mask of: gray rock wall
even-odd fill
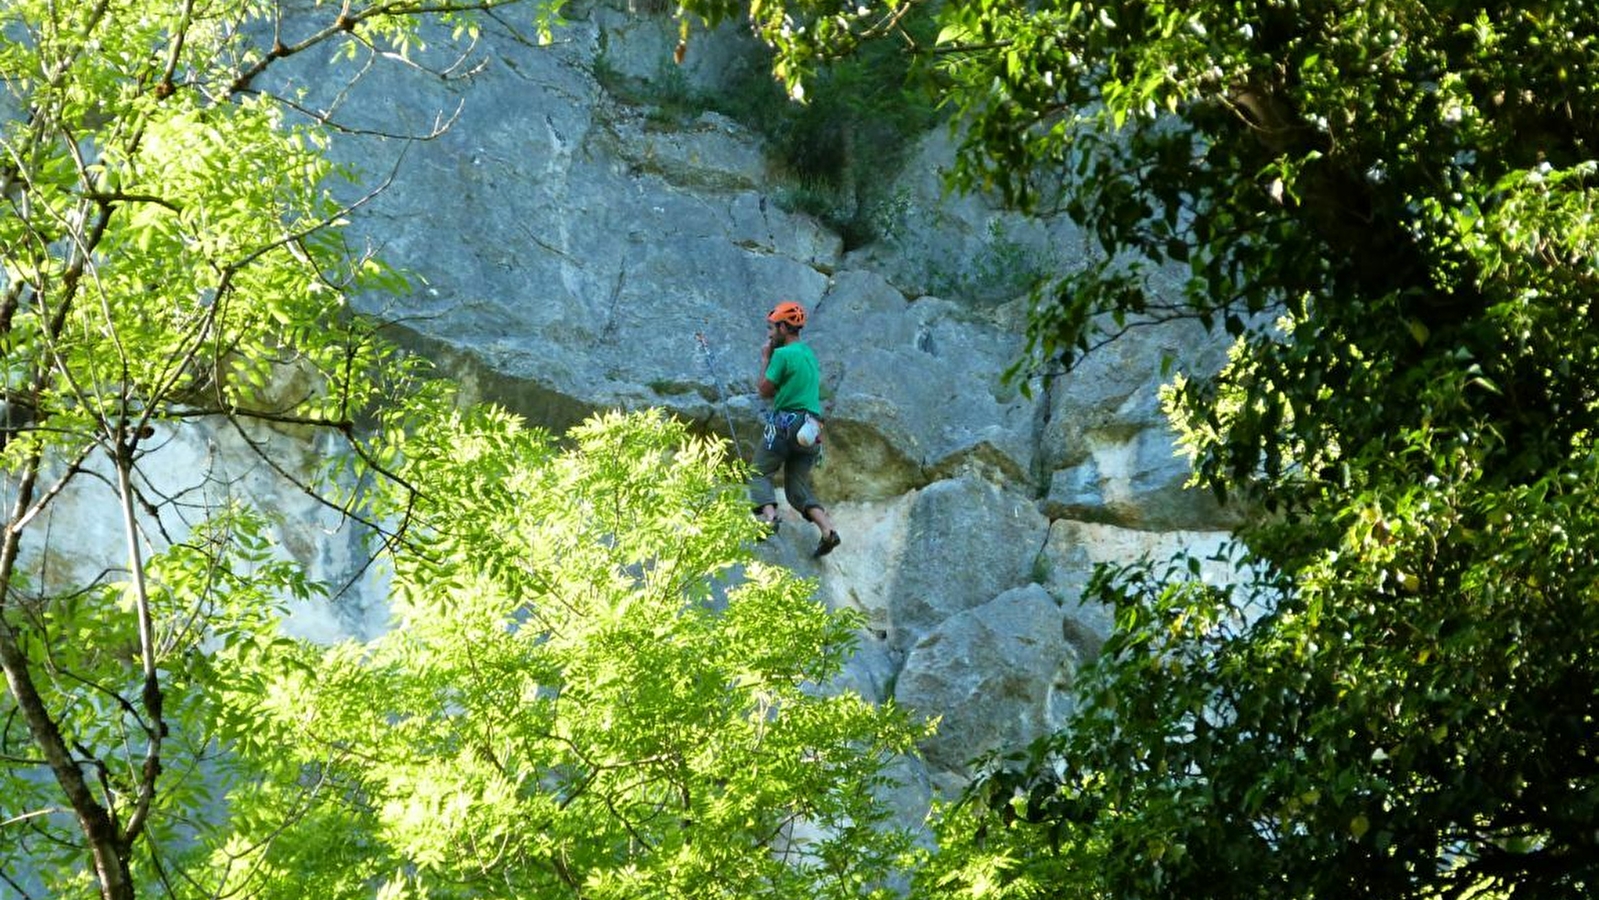
[[[392,185],[359,210],[353,234],[413,274],[416,289],[402,298],[368,298],[365,312],[392,322],[397,336],[444,364],[471,392],[559,430],[598,408],[658,406],[735,439],[747,459],[758,435],[754,384],[765,311],[781,298],[800,300],[814,315],[806,336],[822,359],[829,416],[824,460],[815,477],[845,539],[823,562],[809,558],[816,530],[796,517],[759,551],[816,580],[822,602],[863,611],[869,624],[843,684],[879,701],[894,700],[943,722],[908,781],[953,791],[973,755],[1033,736],[1062,720],[1067,687],[1110,626],[1104,611],[1079,602],[1092,565],[1220,542],[1232,521],[1207,498],[1183,488],[1187,473],[1157,407],[1163,356],[1198,368],[1217,365],[1221,349],[1203,334],[1172,329],[1139,330],[1068,375],[1024,393],[999,375],[1022,349],[1027,266],[1069,266],[1083,260],[1083,240],[1066,224],[1027,220],[976,197],[942,197],[937,176],[953,150],[946,133],[929,134],[884,194],[896,198],[883,240],[845,253],[843,239],[813,219],[779,207],[784,181],[758,137],[715,113],[663,121],[650,107],[613,98],[595,76],[597,65],[636,79],[680,78],[704,88],[757,61],[752,42],[733,28],[695,37],[685,70],[672,73],[675,26],[668,20],[598,5],[575,13],[552,46],[539,47],[501,27],[490,30],[451,80],[388,66],[343,93],[342,63],[310,59],[292,82],[361,133],[340,137],[336,153],[366,173],[357,193],[393,176]],[[323,576],[354,584],[332,607],[304,610],[297,623],[304,634],[366,633],[382,625],[382,573],[367,572],[327,512],[280,484],[243,447],[174,437],[165,477],[176,491],[205,471],[226,470],[226,484],[248,490],[285,516],[285,541]],[[95,497],[65,500],[55,516],[94,518]],[[380,136],[430,128],[447,119],[450,127],[427,142]],[[305,445],[281,453],[316,455]]]
[[[672,119],[609,95],[595,76],[596,64],[629,78],[714,88],[759,59],[752,41],[731,28],[693,38],[684,69],[673,70],[674,24],[665,19],[599,5],[577,14],[552,47],[536,48],[493,34],[478,48],[483,66],[468,84],[363,85],[415,121],[460,103],[455,125],[440,139],[407,147],[394,187],[376,201],[359,226],[427,280],[423,290],[370,312],[395,318],[409,335],[491,398],[557,428],[591,408],[660,405],[721,435],[731,430],[746,458],[757,440],[755,379],[765,311],[779,299],[797,299],[813,312],[806,336],[822,360],[830,424],[817,481],[846,542],[823,563],[809,558],[816,530],[785,509],[789,525],[760,551],[817,580],[823,601],[864,611],[869,625],[846,683],[879,700],[894,699],[944,723],[925,749],[929,780],[952,789],[977,752],[1025,739],[1059,722],[1064,687],[1109,626],[1105,614],[1078,601],[1093,564],[1219,541],[1232,522],[1209,498],[1183,488],[1188,474],[1157,407],[1163,357],[1200,368],[1219,364],[1222,350],[1202,332],[1141,330],[1028,396],[999,376],[1022,349],[1027,267],[1070,266],[1083,259],[1084,241],[1067,223],[1036,221],[1003,211],[980,197],[944,197],[939,182],[954,145],[943,131],[929,134],[886,190],[885,239],[845,253],[842,237],[778,204],[786,182],[756,136],[716,113]],[[343,152],[378,171],[390,144],[351,140]]]

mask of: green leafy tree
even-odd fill
[[[594,424],[570,454],[492,412],[455,417],[444,391],[346,309],[352,293],[406,289],[403,278],[339,240],[352,188],[323,155],[336,120],[272,89],[274,68],[307,51],[347,54],[379,66],[418,47],[427,21],[472,34],[473,16],[510,3],[304,3],[293,16],[272,2],[15,2],[0,9],[0,247],[5,261],[0,289],[0,672],[0,897],[449,896],[624,895],[634,886],[676,894],[854,895],[875,885],[902,844],[873,798],[885,765],[917,734],[899,715],[820,688],[847,650],[851,621],[811,605],[805,584],[758,566],[731,586],[751,525],[730,500],[736,472],[678,427],[648,417]],[[162,450],[199,428],[229,429],[272,470],[379,537],[406,630],[369,647],[318,648],[283,636],[284,605],[324,595],[270,538],[275,526],[216,472],[173,492],[159,475]],[[279,436],[314,437],[331,462],[326,482],[274,456]],[[53,513],[70,501],[115,525],[111,541],[52,528]],[[529,24],[548,30],[555,7],[528,5]],[[712,590],[728,612],[711,615]]]
[[[1591,4],[1315,0],[1151,3],[978,1],[943,3],[937,54],[964,141],[955,186],[996,191],[1026,209],[1071,215],[1103,254],[1042,293],[1031,315],[1029,353],[1012,374],[1067,378],[1080,354],[1150,322],[1195,319],[1237,340],[1228,368],[1178,379],[1166,397],[1203,485],[1259,512],[1237,538],[1238,584],[1209,585],[1187,564],[1105,571],[1093,593],[1116,605],[1116,629],[1082,691],[1083,712],[1059,735],[993,766],[969,805],[951,819],[928,885],[970,896],[1158,897],[1393,897],[1590,896],[1599,881],[1599,681],[1591,648],[1599,627],[1595,561],[1596,320],[1599,10]],[[803,79],[817,56],[893,30],[907,8],[804,1],[750,7],[761,32],[780,45],[779,74]],[[1155,291],[1152,274],[1187,273],[1181,292]]]
[[[265,809],[242,843],[209,850],[237,876],[230,888],[268,887],[263,896],[296,897],[314,883],[320,896],[371,896],[366,880],[390,875],[380,897],[862,897],[884,895],[911,843],[879,795],[892,785],[887,773],[922,733],[905,716],[848,693],[822,692],[851,649],[860,622],[813,603],[810,583],[750,559],[754,535],[737,463],[678,423],[653,413],[599,417],[575,429],[567,449],[501,413],[486,410],[434,422],[399,447],[404,463],[383,502],[413,519],[406,551],[392,555],[397,629],[376,641],[334,647],[284,646],[234,662],[262,683],[236,694],[242,809]],[[305,817],[285,827],[275,814],[287,806],[307,808]]]
[[[329,192],[338,175],[320,153],[333,121],[308,119],[290,98],[268,92],[268,72],[283,60],[314,48],[380,59],[391,49],[405,50],[421,23],[410,3],[311,4],[290,20],[274,2],[57,2],[18,0],[0,8],[0,249],[0,469],[4,474],[5,527],[0,533],[0,664],[8,687],[0,703],[0,867],[10,890],[23,891],[24,873],[79,872],[78,883],[109,898],[133,897],[136,881],[178,877],[156,865],[159,848],[187,840],[188,819],[206,802],[193,772],[215,749],[194,654],[209,643],[266,640],[260,608],[268,598],[309,597],[317,591],[296,570],[272,561],[258,516],[227,503],[220,483],[199,504],[191,496],[165,496],[145,474],[152,452],[204,416],[230,419],[254,440],[287,426],[351,437],[353,420],[375,400],[388,353],[343,307],[348,293],[401,286],[378,262],[345,252],[335,227],[347,211]],[[120,523],[123,546],[92,546],[50,529],[52,511],[71,495],[98,506],[100,520]],[[469,28],[466,12],[492,3],[451,3],[434,6],[435,17]],[[79,579],[71,562],[79,555],[122,563]]]

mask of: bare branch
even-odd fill
[[[427,3],[409,2],[379,3],[351,13],[349,2],[345,3],[333,22],[294,44],[286,45],[277,40],[260,61],[237,74],[226,90],[228,97],[251,91],[254,80],[277,62],[329,41],[352,35],[360,24],[373,19],[448,13],[482,12],[517,3],[521,0],[484,0],[471,3]]]

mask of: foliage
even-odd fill
[[[983,245],[968,258],[936,263],[929,267],[928,280],[929,292],[939,296],[959,296],[974,300],[1003,302],[1028,295],[1036,286],[1047,282],[1061,266],[1058,249],[1032,246],[1014,238],[1002,219],[994,218],[989,223]]]
[[[244,886],[277,871],[331,885],[349,876],[351,858],[386,861],[392,889],[433,897],[859,897],[872,895],[909,845],[876,798],[886,768],[919,734],[900,713],[876,708],[856,695],[818,692],[840,666],[858,623],[812,602],[810,584],[749,559],[754,526],[726,448],[690,438],[684,425],[652,413],[597,418],[576,429],[566,450],[500,412],[479,411],[415,432],[402,449],[401,479],[421,492],[393,490],[382,500],[413,518],[407,550],[393,555],[396,630],[374,641],[320,650],[304,646],[254,663],[270,699],[240,749],[244,771],[279,768],[338,787],[307,801],[314,815],[286,828],[266,815],[246,857],[228,860]],[[238,694],[240,717],[261,701],[260,690]],[[264,895],[292,896],[301,883],[289,878]],[[284,803],[271,795],[261,800],[269,814]]]
[[[494,412],[454,413],[451,395],[346,309],[353,292],[406,290],[403,277],[342,243],[339,230],[352,210],[332,198],[346,176],[323,156],[338,119],[298,94],[276,94],[279,68],[308,52],[354,58],[353,73],[408,60],[427,34],[469,39],[481,12],[510,23],[509,3],[309,3],[290,18],[274,3],[15,1],[0,10],[0,248],[0,489],[5,500],[0,565],[0,895],[19,897],[525,896],[520,890],[627,894],[630,885],[705,895],[739,877],[772,893],[854,894],[901,846],[872,799],[883,762],[916,734],[899,716],[817,688],[847,648],[850,621],[810,605],[805,584],[757,567],[732,587],[751,524],[723,485],[737,480],[711,447],[688,441],[677,426],[646,417],[592,424],[569,453]],[[173,488],[170,460],[210,439],[256,449],[264,471],[381,538],[408,630],[369,646],[316,647],[282,635],[283,610],[325,595],[269,536],[285,525],[244,504],[237,481],[211,459]],[[312,439],[328,462],[328,483],[276,453],[281,435]],[[547,29],[556,9],[529,5],[525,18]],[[51,524],[58,511],[88,524],[72,535]],[[519,852],[496,862],[483,855],[494,840]],[[814,825],[822,836],[803,844],[797,825]],[[712,596],[731,603],[727,616],[711,615]]]
[[[1065,51],[1104,68],[1097,92],[1110,123],[1054,145],[1030,124],[994,161],[1019,153],[1076,168],[1065,204],[1102,238],[1109,260],[1068,281],[1034,318],[1034,348],[1045,355],[1089,347],[1096,315],[1198,315],[1241,339],[1233,364],[1216,378],[1180,380],[1168,397],[1206,485],[1275,512],[1240,537],[1270,577],[1228,591],[1135,567],[1098,584],[1117,607],[1117,629],[1071,733],[1047,741],[1021,775],[998,775],[987,785],[990,801],[1016,805],[1064,848],[1059,877],[1065,895],[1095,884],[1120,896],[1581,896],[1599,876],[1593,716],[1599,681],[1586,647],[1599,628],[1594,579],[1594,338],[1588,328],[1595,236],[1586,220],[1595,133],[1583,96],[1596,21],[1589,10],[1323,4],[1238,20],[1219,7],[1077,31]],[[1142,263],[1188,262],[1192,281],[1179,303],[1142,296]],[[975,168],[1024,200],[1039,188],[987,165]],[[1245,616],[1246,601],[1271,612]]]
[[[320,135],[256,84],[272,61],[328,42],[375,49],[408,41],[415,25],[383,5],[350,6],[338,26],[270,51],[252,46],[244,24],[268,14],[271,4],[62,4],[21,0],[0,10],[0,72],[7,112],[0,120],[0,239],[5,263],[0,295],[0,395],[6,414],[0,449],[7,509],[0,549],[0,661],[7,683],[0,734],[0,864],[15,890],[24,873],[78,873],[71,882],[107,897],[133,896],[137,850],[184,842],[208,797],[193,773],[216,751],[206,721],[208,690],[229,676],[201,677],[199,647],[263,642],[261,604],[315,593],[300,573],[271,561],[257,517],[230,505],[218,484],[206,503],[163,494],[142,476],[146,459],[184,420],[210,413],[344,430],[369,398],[357,374],[382,361],[382,350],[342,317],[344,292],[396,285],[393,274],[342,250],[329,226],[343,211],[324,192],[335,174],[320,155]],[[68,497],[94,497],[104,521],[121,523],[124,564],[77,579],[58,559],[117,559],[117,547],[70,546],[50,530],[52,510]],[[279,371],[298,371],[319,388],[302,397],[277,398],[269,388]]]
[[[771,76],[771,56],[758,51],[753,58],[733,64],[715,89],[697,89],[681,68],[669,64],[647,80],[629,79],[602,55],[596,65],[596,76],[609,93],[627,102],[651,106],[651,115],[677,126],[708,110],[723,114],[753,130],[765,140],[786,181],[776,198],[788,209],[813,215],[842,236],[847,247],[861,246],[883,237],[880,210],[889,202],[889,177],[900,169],[911,146],[939,119],[932,98],[915,77],[917,58],[887,44],[873,44],[816,70],[801,103],[791,98],[785,85]],[[931,17],[922,14],[907,25],[920,33],[931,29]]]
[[[0,705],[0,868],[15,891],[32,872],[61,897],[80,891],[130,898],[138,881],[180,877],[157,864],[163,848],[188,842],[210,798],[197,772],[217,753],[210,695],[235,676],[207,666],[202,647],[253,648],[274,640],[264,608],[319,590],[271,555],[260,518],[228,501],[228,487],[197,475],[195,496],[167,495],[145,474],[150,456],[188,423],[207,414],[349,434],[354,417],[374,399],[369,373],[391,357],[343,312],[347,292],[400,287],[401,281],[374,261],[344,251],[333,228],[345,211],[328,197],[336,173],[321,155],[327,124],[299,116],[294,100],[268,93],[270,67],[311,48],[334,47],[371,59],[415,45],[420,23],[407,4],[349,4],[285,24],[272,3],[59,3],[18,0],[0,9],[0,182],[3,279],[0,288],[0,395],[6,427],[0,438],[6,517],[0,544],[0,661],[8,686]],[[102,521],[119,523],[124,550],[51,531],[52,510],[69,499],[98,505]],[[441,4],[438,19],[470,30],[461,5]],[[77,577],[94,560],[117,560],[123,564]],[[279,391],[292,372],[303,393]]]
[[[939,863],[932,883],[971,896],[1351,897],[1585,896],[1599,879],[1596,671],[1588,647],[1597,632],[1593,521],[1599,338],[1592,307],[1599,257],[1595,217],[1599,11],[1591,4],[1317,0],[1152,3],[971,1],[941,4],[937,54],[964,141],[954,186],[996,191],[1023,209],[1065,212],[1084,226],[1102,255],[1039,294],[1018,376],[1066,377],[1081,354],[1153,320],[1196,319],[1237,339],[1232,363],[1221,373],[1188,373],[1167,395],[1202,485],[1261,511],[1238,536],[1239,584],[1206,585],[1184,566],[1106,571],[1094,590],[1116,606],[1117,630],[1084,688],[1082,715],[1064,732],[995,768],[944,836],[950,844],[976,820],[981,846]],[[905,8],[803,1],[750,5],[755,27],[778,46],[778,72],[803,80],[817,55],[892,31]],[[1178,295],[1156,293],[1151,274],[1187,269]]]
[[[975,858],[1022,857],[1017,882],[1055,881],[1064,897],[1085,890],[1080,872],[1109,864],[1104,890],[1131,895],[1162,892],[1177,896],[1583,896],[1594,879],[1590,827],[1598,814],[1590,781],[1592,730],[1595,545],[1591,457],[1557,477],[1512,490],[1489,490],[1465,453],[1448,451],[1460,474],[1449,482],[1410,486],[1383,498],[1364,493],[1338,532],[1341,545],[1262,596],[1260,585],[1209,587],[1185,572],[1108,571],[1098,588],[1117,604],[1117,630],[1085,684],[1086,706],[1067,731],[996,765],[983,794],[1007,820],[1033,822],[1037,828],[994,831]]]
[[[919,88],[916,57],[887,44],[872,44],[853,56],[831,61],[809,81],[804,103],[783,102],[781,86],[767,77],[765,92],[735,94],[756,117],[757,127],[774,144],[791,174],[801,183],[825,190],[837,199],[822,220],[842,235],[846,249],[865,245],[884,237],[880,209],[891,203],[890,176],[901,169],[912,146],[940,117],[928,92]],[[907,25],[915,31],[926,31],[931,19],[922,15]]]

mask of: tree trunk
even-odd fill
[[[82,828],[104,900],[132,900],[135,896],[128,860],[128,844],[121,837],[112,812],[98,802],[36,686],[17,634],[6,614],[12,599],[11,583],[21,543],[21,529],[7,527],[0,548],[0,663],[9,689],[35,743],[50,766]],[[33,494],[35,472],[29,471],[21,478],[12,524],[24,515]]]

